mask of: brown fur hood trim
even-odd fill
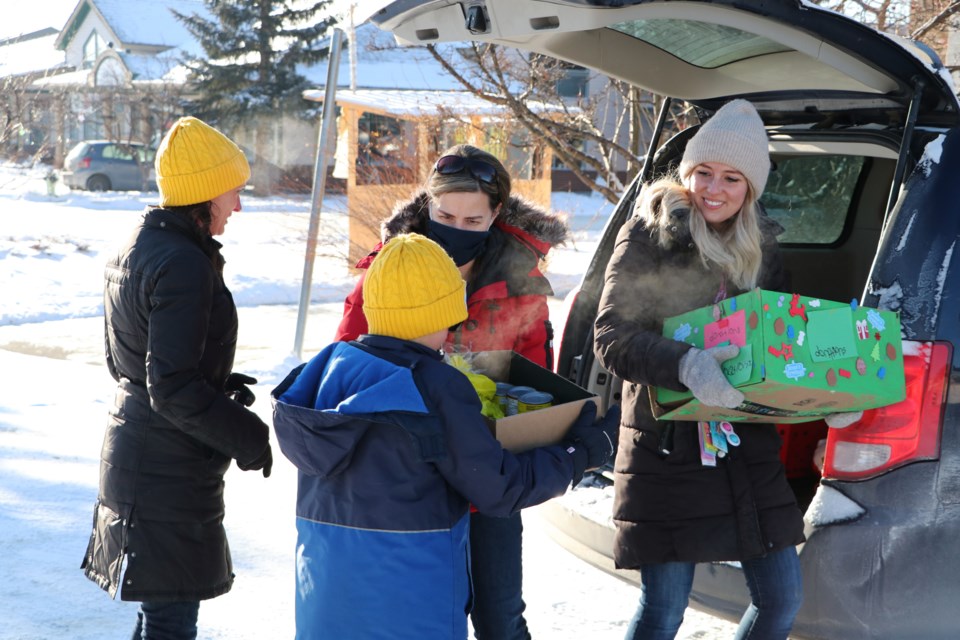
[[[498,218],[498,222],[518,229],[551,246],[563,245],[569,237],[569,229],[565,218],[561,215],[549,212],[536,204],[516,196],[512,196]],[[419,191],[410,200],[398,204],[389,218],[381,224],[381,238],[384,242],[401,233],[426,233],[429,208],[429,195],[424,191]]]
[[[659,233],[666,238],[670,246],[685,246],[693,242],[689,225],[690,208],[684,207],[678,207],[668,212],[670,224],[660,228]],[[762,237],[772,239],[784,232],[785,228],[776,220],[768,216],[762,204],[757,203],[759,209],[758,224]]]

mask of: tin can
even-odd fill
[[[507,393],[507,402],[505,410],[505,416],[516,415],[519,413],[519,399],[522,395],[535,390],[533,387],[519,385],[511,388]]]
[[[507,402],[507,394],[514,385],[504,382],[496,382],[496,388],[495,397],[501,408],[504,412],[506,416]]]
[[[538,391],[533,391],[523,394],[518,401],[518,413],[524,413],[552,406],[553,401],[553,397],[550,393]]]

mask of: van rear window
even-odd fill
[[[727,26],[692,20],[662,19],[650,19],[612,24],[610,28],[648,43],[667,52],[688,63],[703,68],[716,68],[743,60],[768,54],[789,51],[788,47],[765,37]]]
[[[832,244],[840,238],[866,159],[861,156],[835,155],[809,155],[776,159],[776,169],[771,173],[761,201],[769,215],[785,227],[786,231],[778,237],[781,244]]]

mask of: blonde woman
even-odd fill
[[[752,598],[735,637],[739,639],[786,639],[802,600],[802,583],[796,545],[804,541],[802,517],[779,460],[780,437],[773,425],[747,424],[736,429],[742,443],[714,467],[701,465],[696,422],[662,422],[653,417],[650,393],[655,386],[689,391],[708,406],[736,407],[744,397],[726,381],[718,363],[737,354],[736,346],[700,350],[661,335],[663,319],[741,293],[756,286],[780,291],[786,287],[776,237],[780,225],[759,213],[756,203],[765,188],[770,165],[766,133],[760,117],[749,102],[740,99],[724,105],[689,141],[676,176],[646,186],[633,218],[621,228],[607,272],[595,327],[595,351],[601,363],[624,380],[623,409],[615,476],[614,518],[617,528],[614,552],[617,567],[641,570],[641,599],[626,636],[630,640],[673,639],[688,603],[696,562],[741,561]]]

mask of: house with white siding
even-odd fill
[[[0,42],[0,77],[3,87],[4,118],[28,132],[26,144],[8,135],[2,141],[7,150],[12,146],[39,153],[59,166],[66,151],[80,140],[100,138],[155,143],[178,110],[186,88],[186,76],[180,62],[186,53],[199,54],[199,45],[171,12],[204,13],[202,0],[79,0],[58,31],[47,29]],[[33,52],[25,55],[28,46]]]
[[[206,13],[203,0],[77,0],[67,15],[49,15],[58,28],[42,28],[0,42],[0,155],[41,158],[59,167],[67,151],[79,141],[97,139],[140,142],[154,147],[173,120],[181,115],[192,90],[183,60],[186,55],[203,56],[200,45],[171,10],[185,14]],[[440,96],[449,113],[473,117],[474,101],[462,96],[462,86],[423,48],[397,47],[392,37],[369,23],[348,30],[338,70],[338,88],[362,97],[365,92],[397,92],[408,97],[413,92]],[[271,143],[265,154],[268,163],[280,169],[285,178],[309,186],[315,161],[319,119],[278,113],[270,121]],[[371,107],[359,114],[357,143],[387,135],[399,127],[402,116]],[[327,79],[327,63],[297,70],[321,91]],[[254,128],[239,128],[226,132],[248,150],[254,148]],[[530,162],[518,161],[517,170],[530,172]],[[444,135],[435,144],[442,147],[450,136]],[[517,155],[507,145],[503,152]]]

